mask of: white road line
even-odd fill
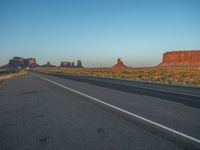
[[[173,129],[161,124],[155,122],[138,115],[127,111],[118,107],[112,105],[108,103],[102,101],[98,99],[83,93],[68,87],[60,84],[56,82],[43,77],[38,75],[32,74],[32,75],[44,80],[51,83],[61,87],[68,90],[72,92],[80,95],[95,101],[104,105],[111,108],[119,111],[134,117],[142,120],[150,124],[163,129],[180,136],[190,140],[192,141],[200,144],[200,140],[196,138],[192,137],[188,135]]]

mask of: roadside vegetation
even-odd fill
[[[33,70],[35,71],[47,73],[60,73],[76,75],[91,76],[112,77],[117,78],[130,79],[143,81],[156,82],[169,84],[199,86],[200,88],[200,68],[198,67],[150,67],[146,68],[132,68],[122,69],[102,68],[38,68]]]
[[[25,69],[0,69],[0,82],[1,82],[7,79],[16,77],[26,75],[27,74],[27,70]]]

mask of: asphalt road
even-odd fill
[[[95,85],[106,87],[119,90],[122,91],[134,93],[139,94],[146,95],[159,98],[166,100],[178,102],[183,104],[186,105],[198,108],[200,108],[200,88],[195,87],[181,86],[166,84],[155,83],[138,81],[110,78],[101,77],[87,76],[69,75],[58,73],[48,73],[48,74],[56,76],[63,77],[67,79],[89,83]]]
[[[168,100],[152,95],[139,93],[128,90],[128,91],[106,86],[94,84],[90,82],[82,82],[54,76],[35,73],[29,75],[7,80],[0,84],[0,150],[26,150],[30,149],[37,150],[50,150],[81,149],[85,150],[104,149],[126,150],[139,149],[171,149],[175,150],[184,149],[200,149],[200,144],[195,140],[200,140],[200,109],[192,105],[184,104],[174,100]],[[169,131],[161,127],[157,126],[119,110],[106,106],[106,103],[126,111],[131,114],[135,114],[159,124],[179,132],[190,137],[194,138],[194,140]],[[176,96],[183,92],[192,97],[191,102],[197,104],[198,91],[189,88],[188,93],[183,91],[175,86],[175,90],[180,93]],[[95,102],[95,98],[104,102],[104,103]]]

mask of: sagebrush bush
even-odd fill
[[[27,70],[23,69],[18,70],[20,69],[9,69],[11,70],[7,69],[6,70],[4,69],[0,69],[0,73],[1,77],[0,75],[0,81],[2,81],[10,78],[26,75],[27,74]]]
[[[151,67],[147,68],[132,68],[122,69],[102,68],[40,68],[34,69],[35,71],[44,72],[60,73],[69,74],[79,75],[90,76],[97,76],[110,77],[121,78],[137,80],[141,80],[153,82],[159,82],[171,84],[184,84],[200,86],[200,69],[197,67]]]

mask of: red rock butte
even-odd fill
[[[163,58],[162,62],[157,66],[200,66],[200,50],[190,50],[186,51],[170,51],[163,54]]]
[[[127,68],[126,64],[125,66],[123,62],[123,60],[122,62],[120,58],[117,59],[117,64],[115,64],[112,68],[116,69],[115,68],[117,69],[118,68]]]
[[[24,67],[22,68],[27,67],[37,67],[40,66],[36,63],[36,59],[34,58],[27,58],[27,59],[20,57],[12,57],[14,58],[10,59],[8,64],[7,67]]]

